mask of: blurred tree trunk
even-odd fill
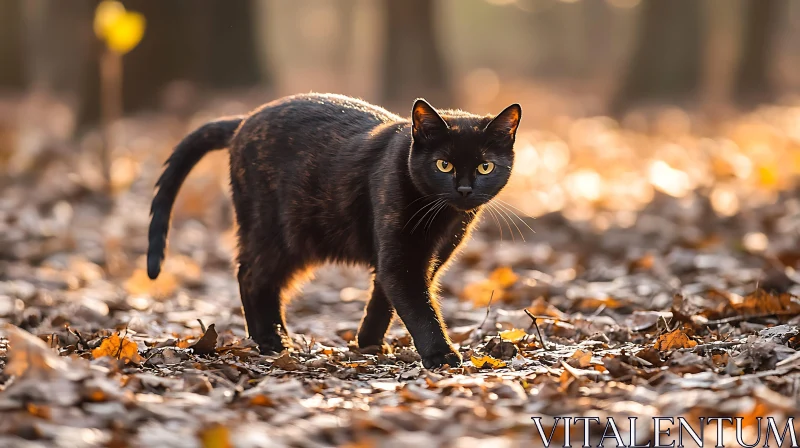
[[[383,101],[391,108],[401,108],[405,105],[410,111],[414,98],[425,97],[434,107],[441,108],[453,107],[451,91],[445,72],[435,33],[436,22],[435,17],[435,0],[385,0],[385,26],[387,34],[384,67]]]
[[[171,0],[167,2],[157,2],[150,0],[125,0],[126,8],[143,13],[148,21],[144,37],[139,46],[126,56],[124,63],[125,106],[126,110],[154,107],[160,106],[159,96],[167,85],[174,81],[187,81],[197,87],[226,88],[254,85],[266,80],[259,69],[254,40],[252,0],[240,0],[229,2],[210,0]]]
[[[24,58],[22,44],[23,29],[22,24],[22,5],[20,1],[14,0],[0,0],[0,68],[0,90],[18,90],[25,87],[24,64]]]
[[[778,27],[776,23],[786,9],[783,0],[747,0],[746,7],[744,11],[744,22],[741,37],[741,54],[734,87],[734,99],[741,104],[749,104],[774,100],[775,91],[769,76],[770,63],[774,52],[774,41],[778,33]]]
[[[701,40],[703,36],[701,17],[702,2],[695,0],[643,0],[639,26],[638,40],[622,85],[611,104],[610,109],[613,114],[620,115],[631,106],[656,100],[668,102],[672,102],[694,97],[701,82],[702,52]]]

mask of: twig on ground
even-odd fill
[[[482,329],[484,325],[487,320],[491,310],[491,306],[493,299],[494,294],[494,290],[492,290],[489,301],[487,305],[486,315],[481,323],[477,328],[478,332]]]
[[[202,320],[198,318],[197,321],[199,324],[203,333],[206,333],[207,329]]]
[[[123,347],[125,340],[126,335],[127,337],[129,323],[126,323],[125,329],[124,332],[119,339],[120,339],[120,343],[116,355],[115,353],[115,358],[119,359],[120,358]]]
[[[767,314],[751,315],[746,315],[736,316],[715,320],[710,320],[704,323],[706,325],[720,325],[728,323],[735,323],[745,321],[752,319],[759,319],[771,317],[778,317],[784,315],[790,315],[793,313],[765,313]]]
[[[688,352],[699,353],[703,352],[707,350],[720,349],[730,348],[735,347],[744,343],[740,341],[732,341],[728,342],[715,342],[703,344],[698,345],[694,347],[678,349],[677,352]]]
[[[536,331],[540,342],[542,346],[545,351],[549,351],[550,350],[546,344],[537,323],[537,318],[526,308],[524,308],[524,312],[531,318]]]
[[[82,344],[85,350],[89,350],[89,346],[87,342],[80,333],[76,330],[71,329],[68,324],[64,326],[66,327],[66,329],[69,333],[74,335],[78,340],[78,344]]]

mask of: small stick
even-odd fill
[[[88,350],[89,349],[89,345],[88,344],[79,332],[76,330],[71,329],[67,323],[65,326],[67,331],[72,334],[77,338],[78,338],[78,343],[83,345],[84,349]]]
[[[490,296],[490,299],[487,305],[487,310],[484,319],[477,329],[480,331],[488,318],[490,312],[490,308],[492,303],[493,297],[495,291],[493,289]]]
[[[542,334],[538,326],[536,317],[526,308],[524,308],[524,312],[531,318],[534,326],[538,335],[540,343],[541,343],[543,348],[546,352],[550,350],[546,344],[542,336]]]
[[[120,358],[123,346],[125,341],[125,337],[127,336],[128,332],[128,327],[130,322],[128,322],[125,327],[124,334],[121,335],[120,340],[120,344],[117,352],[115,356],[118,360]]]
[[[202,332],[203,333],[205,334],[207,329],[206,328],[206,327],[202,321],[202,320],[198,318],[197,321],[199,324],[201,328]]]

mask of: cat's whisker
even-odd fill
[[[485,208],[491,215],[494,220],[495,221],[500,233],[500,238],[502,242],[503,240],[503,231],[499,221],[494,211],[489,207]]]
[[[532,219],[535,219],[520,209],[516,207],[510,203],[496,197],[493,200],[501,203],[513,209],[524,216],[524,217]]]
[[[532,233],[536,233],[518,214],[513,211],[513,210],[509,209],[507,205],[505,206],[501,203],[497,203],[512,215],[531,231]]]
[[[447,202],[443,201],[439,206],[437,209],[426,224],[426,228],[429,230],[431,226],[435,220],[436,216],[446,207],[447,207]]]
[[[435,199],[430,202],[430,203],[426,204],[423,206],[412,215],[404,226],[401,230],[405,230],[405,229],[416,216],[424,210],[441,200],[442,199]],[[412,232],[413,234],[413,229]]]
[[[525,240],[524,236],[516,222],[513,218],[511,214],[509,214],[508,210],[503,207],[501,203],[495,203],[497,204],[492,204],[494,205],[502,212],[507,216],[510,221],[518,231],[520,235],[523,242],[525,242]]]
[[[498,207],[490,202],[489,201],[486,205],[491,207],[497,212],[501,219],[505,222],[509,229],[509,232],[512,238],[512,242],[515,242],[515,237],[513,233],[513,229],[511,227],[507,218],[506,217]]]
[[[433,203],[426,207],[427,209],[426,213],[422,215],[413,228],[412,227],[411,234],[412,232],[413,234],[416,229],[422,222],[425,218],[429,214],[433,211],[433,209],[437,207],[440,203],[446,201],[443,199],[436,199]]]
[[[433,197],[439,197],[444,196],[448,193],[438,193],[434,194],[428,194],[416,199],[408,204],[405,208],[408,208],[415,203],[421,200]]]

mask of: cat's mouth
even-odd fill
[[[460,197],[458,198],[454,198],[449,201],[449,205],[459,211],[464,212],[474,211],[487,202],[485,199],[480,199],[476,197]]]

